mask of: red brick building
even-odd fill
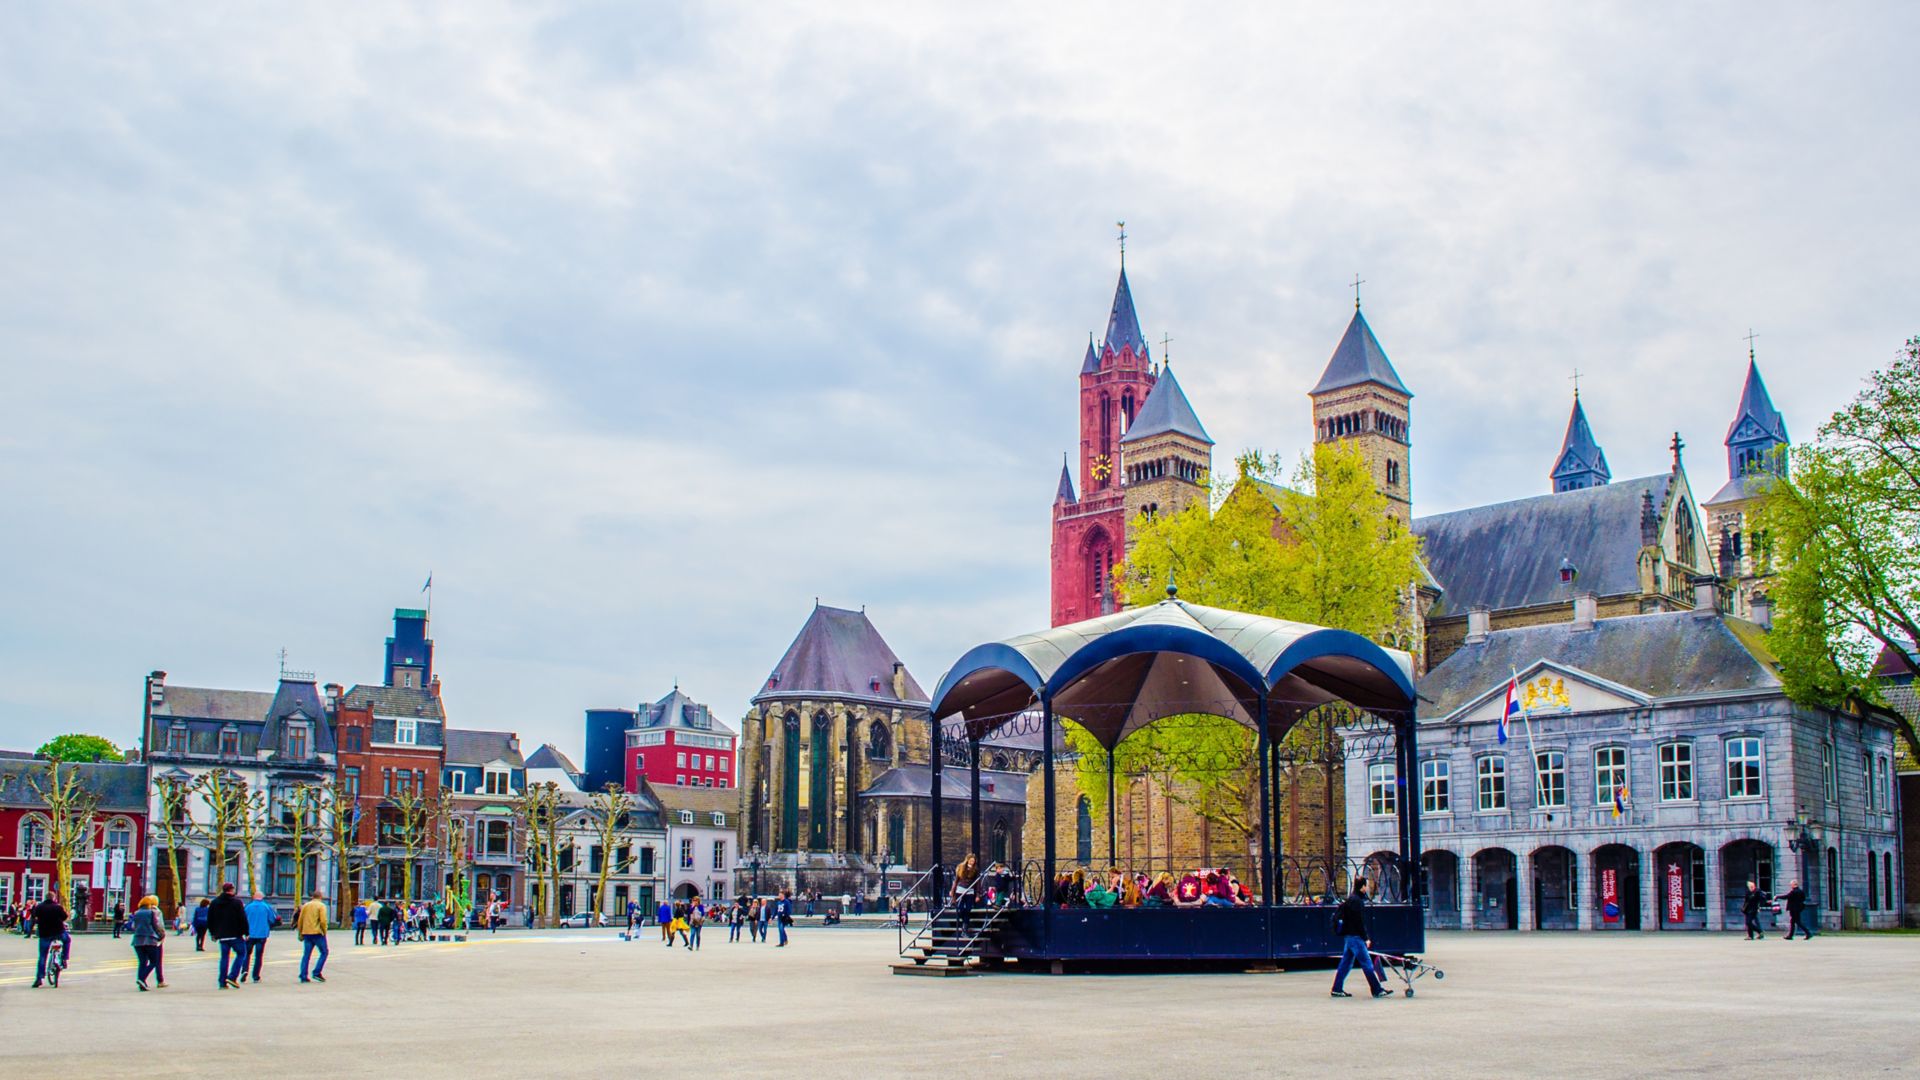
[[[668,696],[637,711],[633,728],[626,732],[625,788],[637,792],[642,777],[650,784],[716,788],[735,788],[737,734],[713,716],[708,706],[696,703],[676,687]]]
[[[399,834],[400,818],[392,797],[416,791],[429,800],[438,796],[445,759],[445,718],[438,679],[432,673],[432,648],[425,611],[401,609],[395,611],[395,635],[387,641],[387,665],[383,685],[355,685],[350,691],[333,684],[326,689],[335,720],[340,776],[347,789],[356,795],[361,814],[359,829],[360,861],[368,868],[354,883],[356,894],[398,895],[402,887],[406,849]],[[422,881],[431,881],[423,858],[414,875],[416,895]],[[431,848],[430,836],[420,847]]]
[[[103,763],[63,765],[61,770],[79,769],[82,784],[100,798],[85,849],[71,863],[72,894],[62,900],[72,913],[95,921],[109,914],[116,902],[131,906],[138,901],[145,878],[144,853],[146,842],[146,767],[140,764]],[[0,758],[0,905],[35,903],[57,888],[58,868],[51,856],[51,829],[45,805],[35,791],[34,782],[46,786],[49,762],[34,758]]]

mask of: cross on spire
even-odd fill
[[[1673,465],[1676,472],[1680,466],[1681,457],[1685,444],[1677,430],[1673,435],[1670,445],[1673,453]]]
[[[1576,366],[1570,376],[1570,380],[1573,384],[1574,390],[1574,397],[1579,398],[1579,381],[1582,374]]]
[[[1749,350],[1750,362],[1755,362],[1755,351],[1753,343],[1757,335],[1750,327],[1748,334],[1745,337],[1749,345]]]
[[[288,656],[288,651],[283,645],[278,654],[280,675],[285,676],[287,669],[286,663]]]
[[[1365,283],[1358,273],[1356,273],[1354,280],[1351,284],[1355,292],[1355,305],[1356,311],[1360,310],[1361,305],[1360,286]]]
[[[1171,339],[1170,335],[1164,334],[1161,342],[1162,348],[1161,361],[1163,364],[1168,362],[1170,357],[1170,351],[1169,346]]]
[[[1124,220],[1117,221],[1120,260],[1123,269],[1124,268],[1125,246],[1127,238],[1126,228],[1126,224]]]

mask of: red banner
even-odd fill
[[[1683,870],[1679,863],[1675,862],[1668,865],[1666,879],[1666,914],[1668,923],[1682,923],[1685,919],[1685,883]]]
[[[1614,923],[1621,921],[1621,910],[1619,901],[1617,869],[1612,867],[1601,869],[1601,909],[1603,922]]]

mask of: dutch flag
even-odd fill
[[[1505,707],[1497,723],[1497,742],[1503,745],[1509,741],[1509,720],[1521,710],[1516,676],[1511,678],[1507,689]]]

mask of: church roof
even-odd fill
[[[1081,372],[1084,375],[1097,373],[1100,368],[1100,361],[1095,349],[1091,334],[1090,332],[1088,345]]]
[[[1393,368],[1363,315],[1356,307],[1353,317],[1320,380],[1309,393],[1316,394],[1372,382],[1411,396]]]
[[[861,798],[877,797],[932,798],[932,775],[930,765],[914,764],[891,768],[880,774],[871,785],[860,793]],[[1024,806],[1026,802],[1027,775],[1020,773],[982,769],[980,775],[980,795],[982,803],[997,803]],[[942,784],[943,801],[968,799],[969,769],[949,765],[943,769]]]
[[[1069,468],[1065,460],[1063,459],[1062,470],[1056,495],[1056,502],[1063,501],[1070,503],[1077,501]]]
[[[1129,429],[1120,441],[1123,445],[1157,435],[1171,432],[1195,438],[1208,445],[1213,444],[1176,379],[1169,363],[1164,367]]]
[[[1555,478],[1588,472],[1597,473],[1603,478],[1610,478],[1610,472],[1603,451],[1594,438],[1580,399],[1576,393],[1561,453],[1551,474]]]
[[[1757,368],[1757,362],[1750,358],[1750,364],[1738,409],[1725,440],[1731,446],[1744,420],[1751,419],[1765,435],[1784,443],[1790,442],[1783,417],[1773,405],[1763,380]]]
[[[901,661],[863,612],[817,605],[753,702],[773,697],[817,696],[895,699],[913,705],[925,705],[929,698],[903,665],[905,697],[896,699],[892,684],[893,667]]]
[[[1105,338],[1105,347],[1117,353],[1130,346],[1134,349],[1135,355],[1143,360],[1148,357],[1148,350],[1139,323],[1124,266],[1120,272]]]
[[[1758,498],[1766,494],[1766,488],[1777,478],[1765,471],[1751,471],[1733,477],[1710,498],[1704,501],[1701,505],[1710,506]]]
[[[1578,569],[1578,590],[1605,596],[1637,593],[1643,495],[1651,494],[1655,506],[1664,506],[1672,474],[1662,474],[1615,483],[1427,516],[1413,521],[1427,565],[1444,590],[1444,614],[1461,614],[1476,606],[1501,610],[1570,599],[1558,573],[1563,557]]]
[[[1492,631],[1484,641],[1464,645],[1420,680],[1418,714],[1423,719],[1447,716],[1543,659],[1604,679],[1657,699],[1730,692],[1779,689],[1782,684],[1758,626],[1722,615],[1705,616],[1687,611],[1597,619],[1590,630],[1575,630],[1571,621]]]

